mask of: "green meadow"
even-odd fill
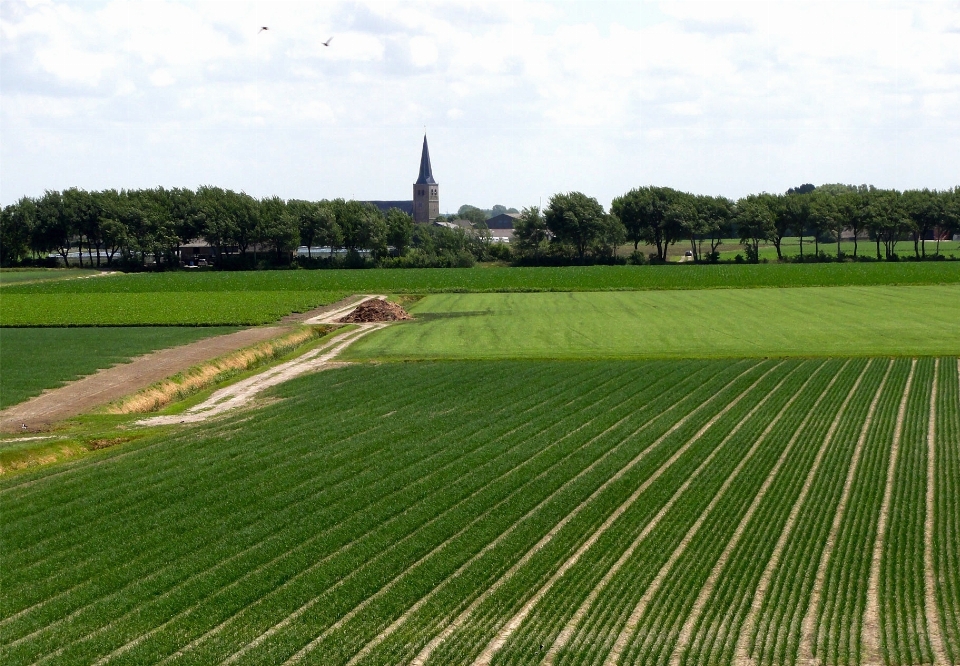
[[[3,289],[3,296],[14,294],[114,294],[229,292],[301,292],[392,293],[576,291],[684,289],[911,284],[960,284],[960,262],[896,262],[824,264],[744,264],[635,266],[507,267],[484,267],[453,269],[293,270],[289,271],[195,272],[134,273],[87,280],[76,280],[8,286]]]
[[[273,322],[292,312],[301,312],[339,300],[346,294],[311,291],[194,291],[64,293],[10,293],[4,290],[0,312],[0,326],[8,327],[29,326],[184,326],[256,325]]]
[[[0,286],[16,284],[27,282],[34,282],[65,279],[98,275],[100,271],[93,269],[62,269],[18,268],[16,269],[0,269]]]
[[[210,336],[230,332],[233,328],[118,327],[114,328],[12,328],[0,330],[0,409],[16,404],[40,393],[43,389],[52,388],[105,367],[124,362],[135,356],[159,349],[191,342]]]
[[[581,293],[479,294],[429,295],[410,308],[416,320],[395,325],[360,340],[346,352],[350,359],[410,359],[633,358],[917,355],[960,354],[960,285],[903,287],[855,287]]]

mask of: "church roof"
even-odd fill
[[[421,161],[419,175],[416,185],[427,184],[437,184],[433,176],[428,147],[426,135],[424,137]]]

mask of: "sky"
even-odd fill
[[[57,2],[2,0],[0,4],[0,203],[76,186],[87,190],[215,185],[261,197],[304,198],[410,199],[426,130],[443,212],[465,205],[522,207],[544,203],[556,192],[582,191],[608,206],[611,200],[637,186],[653,184],[734,198],[759,191],[780,192],[803,183],[867,183],[891,189],[960,186],[960,2],[472,2],[460,1],[376,2]]]

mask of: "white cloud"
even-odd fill
[[[0,193],[3,203],[53,186],[126,187],[216,182],[264,195],[404,197],[419,156],[419,131],[428,126],[435,167],[452,209],[463,203],[524,205],[562,189],[581,188],[605,201],[640,183],[653,182],[734,196],[756,190],[779,190],[800,182],[841,180],[899,187],[953,185],[960,167],[960,4],[939,2],[590,3],[390,2],[103,2],[94,5],[5,1],[0,7],[3,101],[0,111],[0,159],[5,167]]]

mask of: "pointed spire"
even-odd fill
[[[421,161],[419,175],[418,179],[415,184],[437,184],[432,173],[432,169],[430,159],[426,135],[425,133],[424,137]]]

